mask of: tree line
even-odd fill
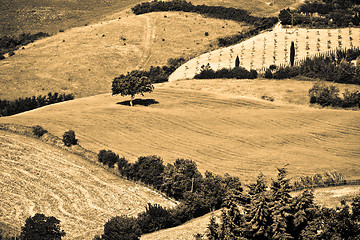
[[[67,94],[63,93],[63,94],[49,92],[47,95],[33,96],[32,97],[20,98],[16,100],[12,101],[4,100],[0,100],[0,117],[3,116],[8,116],[27,111],[38,108],[43,106],[52,104],[64,101],[73,100],[75,95],[71,94]]]
[[[207,171],[204,176],[199,171],[194,161],[186,159],[178,159],[172,164],[164,165],[163,160],[157,156],[146,156],[139,157],[137,161],[133,163],[128,162],[125,158],[121,158],[116,154],[110,150],[101,150],[98,155],[98,161],[112,168],[117,167],[120,174],[130,180],[135,181],[139,181],[156,189],[168,196],[181,202],[174,208],[170,209],[166,209],[158,205],[148,205],[144,212],[139,214],[135,219],[122,216],[111,219],[105,226],[104,236],[97,239],[111,239],[110,234],[106,229],[110,226],[117,225],[121,222],[128,221],[134,222],[130,226],[138,225],[139,230],[139,234],[148,233],[162,229],[177,226],[189,220],[203,215],[209,212],[220,208],[223,204],[226,197],[230,191],[242,191],[242,187],[239,178],[231,176],[227,174],[223,176],[214,174]]]
[[[10,55],[13,55],[13,51],[19,48],[19,46],[23,46],[33,42],[38,39],[50,36],[48,33],[39,32],[35,34],[25,33],[23,33],[16,37],[12,36],[6,36],[0,37],[0,60],[4,59],[4,54],[8,52],[9,52]]]
[[[360,5],[359,1],[355,0],[326,0],[322,1],[306,1],[301,5],[296,10],[284,9],[279,13],[279,19],[283,25],[298,25],[310,27],[327,27],[331,26],[336,27],[347,27],[351,25],[358,26],[360,25]],[[315,12],[320,16],[312,16]]]
[[[199,73],[194,76],[195,79],[213,79],[226,78],[247,79],[254,79],[258,77],[258,75],[257,71],[253,69],[249,71],[243,67],[237,66],[234,68],[224,68],[217,70],[216,71],[211,68],[210,64],[205,65],[202,65]]]

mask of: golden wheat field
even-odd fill
[[[192,59],[180,67],[169,77],[169,81],[184,79],[191,79],[201,70],[201,66],[209,63],[212,69],[217,70],[224,68],[233,68],[235,65],[235,60],[238,55],[240,62],[240,66],[250,69],[261,71],[273,64],[278,65],[286,65],[290,64],[290,50],[291,42],[294,42],[296,52],[295,61],[300,61],[306,58],[338,48],[360,47],[360,28],[326,29],[285,28],[278,24],[272,31],[262,33],[238,44],[225,48],[221,48],[204,54]]]
[[[149,106],[137,105],[133,108],[119,104],[127,98],[105,94],[52,105],[24,113],[0,119],[1,123],[16,123],[30,126],[39,124],[60,138],[64,131],[71,129],[75,131],[81,145],[90,150],[97,152],[102,149],[110,149],[132,161],[143,155],[158,155],[164,158],[165,163],[172,162],[177,158],[188,158],[195,161],[202,172],[207,170],[220,174],[229,173],[239,177],[244,182],[254,181],[261,170],[267,177],[273,177],[277,167],[288,165],[290,176],[295,176],[318,173],[329,170],[336,170],[344,174],[347,179],[360,177],[359,158],[360,150],[359,146],[360,136],[359,112],[348,110],[318,109],[302,105],[291,105],[266,101],[252,97],[245,97],[185,89],[177,89],[164,86],[156,88],[154,93],[144,96],[159,102]]]
[[[157,203],[169,207],[174,206],[174,202],[166,199],[152,190],[120,178],[104,169],[77,156],[44,143],[39,140],[7,132],[0,131],[0,183],[1,187],[0,202],[0,222],[9,228],[19,231],[21,226],[25,223],[25,219],[37,213],[43,213],[48,216],[53,216],[61,221],[61,227],[67,234],[64,239],[92,239],[96,234],[100,234],[106,221],[114,216],[122,214],[131,216],[143,211],[148,202]]]

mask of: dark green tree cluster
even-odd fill
[[[201,66],[200,73],[197,74],[193,77],[196,79],[219,79],[223,78],[248,79],[253,79],[257,78],[258,74],[256,70],[252,70],[248,71],[248,70],[242,67],[236,67],[231,69],[225,68],[220,69],[215,71],[215,69],[214,71],[208,63],[205,67],[205,65]]]
[[[360,2],[356,0],[325,0],[323,1],[306,1],[301,5],[299,6],[297,10],[283,9],[279,14],[279,18],[282,24],[287,25],[300,25],[310,27],[327,27],[331,26],[342,27],[347,27],[352,25],[356,26],[360,26]],[[311,16],[315,13],[320,16]]]
[[[0,117],[3,116],[8,116],[38,108],[43,106],[52,104],[64,101],[73,100],[75,95],[71,94],[61,94],[57,93],[51,94],[53,93],[49,92],[48,95],[41,96],[35,97],[37,96],[22,98],[20,98],[14,101],[2,100],[0,100]]]
[[[360,239],[360,229],[359,214],[360,198],[359,196],[354,199],[350,207],[344,203],[339,208],[335,209],[321,208],[314,203],[313,198],[313,194],[311,190],[306,190],[297,197],[291,197],[289,193],[291,188],[289,184],[289,180],[286,176],[286,170],[282,168],[279,171],[277,179],[273,180],[269,190],[263,175],[260,175],[256,183],[249,186],[250,189],[248,194],[235,192],[229,195],[219,223],[212,218],[209,225],[207,234],[208,238],[213,240],[226,239],[255,239],[259,240],[278,239]]]

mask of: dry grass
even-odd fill
[[[3,35],[16,35],[25,32],[35,33],[40,31],[52,34],[56,33],[60,30],[65,30],[69,28],[81,26],[85,24],[95,23],[108,16],[119,12],[136,4],[145,1],[143,0],[104,1],[92,0],[76,0],[78,1],[69,0],[2,0],[0,7],[0,23],[1,21],[0,37]]]
[[[132,108],[115,103],[126,99],[119,97],[113,97],[109,94],[90,97],[48,106],[29,112],[0,119],[1,122],[15,123],[32,126],[38,124],[58,136],[62,136],[64,131],[70,129],[75,131],[81,145],[95,152],[104,149],[110,149],[133,161],[139,156],[156,154],[163,157],[165,162],[172,162],[177,158],[189,158],[196,161],[201,171],[207,170],[221,174],[228,173],[240,177],[243,182],[253,181],[261,170],[267,177],[273,177],[277,168],[289,163],[290,176],[310,175],[324,171],[335,170],[344,174],[346,179],[360,177],[358,161],[360,152],[359,144],[360,138],[359,117],[360,111],[316,109],[305,106],[278,104],[251,98],[189,90],[173,89],[165,86],[156,88],[153,94],[146,95],[147,98],[154,98],[159,104],[148,106],[136,106]]]
[[[171,202],[153,191],[144,187],[122,179],[95,165],[77,156],[50,146],[38,140],[6,132],[0,131],[0,192],[0,222],[13,229],[19,230],[24,223],[26,218],[37,213],[43,213],[57,218],[61,221],[61,225],[67,234],[66,239],[92,239],[94,235],[102,232],[104,223],[111,217],[121,214],[134,215],[142,211],[148,202],[157,203],[168,207],[173,206]]]
[[[223,94],[228,94],[238,96],[243,96],[260,99],[264,96],[272,97],[276,103],[302,105],[309,106],[309,97],[308,90],[314,85],[315,81],[303,80],[299,77],[297,80],[293,79],[274,80],[268,79],[209,79],[185,80],[163,83],[159,85],[164,87],[171,88],[189,90],[187,89],[193,90],[218,93]],[[349,84],[327,83],[325,84],[336,86],[340,91],[340,96],[347,89],[352,92],[356,91],[360,91],[360,86]]]
[[[182,79],[190,79],[194,77],[196,73],[200,72],[201,66],[209,63],[213,70],[217,70],[223,68],[234,68],[236,56],[239,56],[240,61],[240,65],[248,69],[253,69],[260,70],[268,67],[272,64],[278,65],[285,64],[289,64],[290,60],[290,51],[291,41],[294,41],[296,52],[295,61],[301,60],[319,53],[326,52],[330,49],[340,48],[339,41],[341,42],[341,48],[348,48],[352,46],[356,47],[360,47],[360,28],[328,29],[310,29],[296,28],[285,29],[277,27],[272,31],[265,32],[238,44],[229,47],[216,50],[202,55],[189,61],[175,71],[170,77],[170,81]]]
[[[17,51],[15,55],[0,62],[0,99],[12,99],[34,95],[45,94],[50,91],[55,92],[73,92],[79,97],[92,95],[107,92],[111,89],[111,81],[122,73],[140,68],[147,68],[153,65],[161,65],[166,64],[169,58],[196,56],[210,49],[209,44],[219,37],[235,33],[247,27],[235,22],[205,18],[197,14],[173,12],[163,13],[153,13],[137,16],[125,12],[121,13],[122,18],[84,27],[75,28],[45,39],[40,40]],[[208,37],[204,36],[206,32],[210,33]]]

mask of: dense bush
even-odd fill
[[[40,138],[41,137],[46,133],[49,132],[42,127],[42,126],[37,125],[33,127],[33,134],[38,137]]]
[[[73,130],[69,130],[69,131],[64,132],[62,140],[65,146],[69,147],[73,145],[76,145],[78,140],[77,140],[75,136],[75,132]]]
[[[176,221],[174,217],[169,210],[168,210],[157,204],[153,205],[149,203],[146,207],[145,212],[143,212],[139,214],[138,215],[137,221],[143,233],[150,233],[155,231],[172,227],[176,225]]]
[[[355,92],[351,92],[347,90],[343,94],[343,98],[339,98],[339,89],[332,85],[328,86],[323,83],[315,83],[311,89],[309,89],[310,103],[318,104],[324,107],[326,106],[341,107],[345,108],[354,107],[360,107],[360,92],[356,91]]]
[[[0,100],[0,116],[8,116],[38,108],[47,105],[64,101],[73,100],[75,95],[71,94],[60,94],[56,93],[52,94],[51,92],[46,96],[45,94],[44,96],[20,98],[14,101],[2,100]]]
[[[110,219],[104,226],[104,235],[103,233],[101,237],[95,237],[95,239],[100,240],[138,240],[141,235],[141,230],[140,226],[139,226],[136,218],[124,216],[123,215],[121,216],[117,216]]]
[[[253,70],[249,71],[242,67],[236,67],[232,69],[223,68],[219,70],[215,71],[213,70],[209,64],[205,65],[207,66],[201,66],[200,73],[196,74],[194,78],[197,79],[213,79],[226,78],[247,79],[252,79],[257,78],[258,74],[257,74],[256,70]]]
[[[236,192],[229,194],[221,216],[220,223],[213,218],[210,221],[207,234],[208,239],[214,240],[217,239],[320,239],[358,239],[360,232],[359,212],[360,196],[355,197],[351,204],[351,208],[343,202],[341,207],[336,209],[321,208],[314,203],[314,197],[312,191],[308,190],[295,197],[291,197],[289,180],[286,176],[286,169],[279,169],[279,173],[277,179],[273,180],[269,190],[263,176],[260,175],[257,182],[249,186],[250,189],[248,194]]]
[[[101,150],[98,155],[98,161],[102,163],[103,165],[107,165],[111,168],[113,168],[116,162],[117,163],[118,163],[120,159],[119,156],[110,150]]]
[[[34,34],[26,33],[20,34],[18,37],[6,36],[0,38],[0,55],[2,55],[5,53],[9,52],[9,53],[14,51],[14,50],[18,49],[19,46],[23,46],[33,42],[38,39],[49,36],[49,34],[41,32]]]

